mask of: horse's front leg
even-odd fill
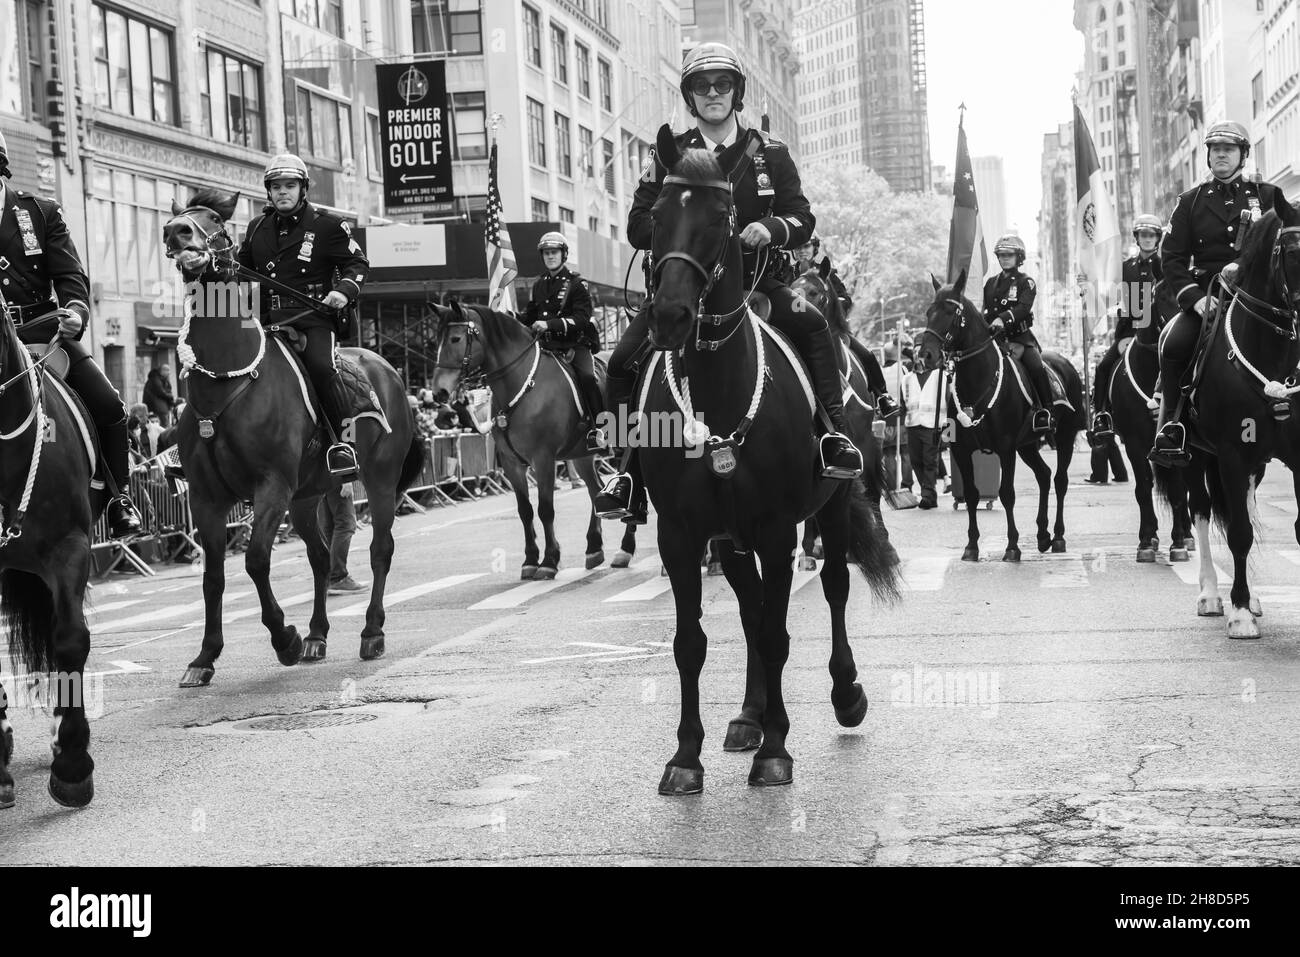
[[[964,500],[968,516],[968,542],[962,554],[962,561],[978,562],[979,558],[979,540],[978,517],[979,491],[976,485],[973,463],[973,450],[960,443],[953,445],[953,457],[954,463],[962,479],[964,494]]]
[[[674,522],[661,514],[658,523],[658,542],[661,557],[671,581],[676,612],[676,629],[673,646],[675,662],[679,673],[681,708],[677,734],[678,748],[666,767],[659,785],[659,794],[669,796],[679,796],[703,792],[704,772],[700,757],[704,735],[700,712],[699,679],[706,656],[707,638],[700,624],[702,586],[698,559],[707,539],[699,529],[687,522]]]
[[[797,526],[792,525],[766,529],[765,541],[759,547],[763,585],[762,633],[760,648],[767,684],[767,697],[763,720],[763,742],[754,757],[749,779],[750,785],[769,786],[790,784],[793,780],[793,760],[786,748],[789,720],[783,697],[783,669],[788,658],[790,640],[787,629],[787,618],[793,574],[792,556],[797,540]]]
[[[845,484],[818,513],[817,525],[821,528],[824,549],[823,564],[820,575],[824,596],[830,609],[832,630],[829,669],[832,679],[831,698],[837,720],[843,727],[857,727],[865,717],[868,706],[866,695],[857,679],[858,674],[847,634],[845,614],[850,587],[847,559],[849,544],[851,515],[850,504],[851,489]]]
[[[545,548],[536,575],[538,580],[550,580],[556,578],[560,557],[560,548],[555,534],[554,525],[555,460],[548,454],[543,453],[534,462],[534,471],[537,481],[538,503],[537,513],[541,521]]]
[[[257,591],[262,613],[262,622],[270,633],[272,646],[281,664],[288,666],[296,664],[303,658],[303,641],[293,625],[286,626],[283,610],[276,600],[270,583],[271,551],[275,536],[290,503],[290,488],[277,477],[263,481],[255,490],[253,523],[245,558],[245,568]],[[313,511],[310,529],[300,530],[304,536],[310,534],[319,535]],[[324,654],[324,642],[319,645],[322,659]]]
[[[741,623],[746,642],[746,680],[744,697],[739,716],[729,722],[723,746],[723,751],[740,752],[758,749],[762,742],[762,723],[766,700],[766,676],[759,645],[761,639],[763,588],[753,552],[738,553],[730,539],[718,542],[719,556],[723,571],[739,602]]]
[[[1159,543],[1158,534],[1158,517],[1155,511],[1153,495],[1153,478],[1151,464],[1143,455],[1129,447],[1126,442],[1131,475],[1134,482],[1134,496],[1140,512],[1139,535],[1136,560],[1140,563],[1155,563]],[[1174,561],[1175,550],[1181,543],[1177,535],[1177,512],[1175,507],[1173,519],[1174,526],[1170,547],[1170,560]],[[1185,551],[1182,560],[1187,560]]]
[[[1041,554],[1053,546],[1053,539],[1049,527],[1049,502],[1052,485],[1052,471],[1037,446],[1029,445],[1018,450],[1019,458],[1029,466],[1035,477],[1039,492],[1036,512],[1037,546]],[[1012,452],[1010,458],[1012,473],[1010,477],[1013,484],[1016,452]],[[1005,488],[1008,481],[1005,464],[1004,463],[1002,480]],[[1062,537],[1062,552],[1064,549],[1064,541]]]
[[[195,528],[203,554],[203,592],[205,611],[205,627],[200,652],[188,665],[180,682],[182,688],[200,687],[209,684],[215,673],[215,663],[224,648],[222,625],[222,601],[225,584],[224,564],[226,547],[226,518],[232,503],[201,500],[201,496],[191,495],[190,506]]]
[[[1054,488],[1056,499],[1055,521],[1050,545],[1052,553],[1064,553],[1066,549],[1064,514],[1064,504],[1069,484],[1069,470],[1074,453],[1074,444],[1076,433],[1071,429],[1057,432],[1057,462],[1054,477]],[[1043,509],[1043,519],[1046,519],[1045,509]],[[1114,450],[1114,454],[1118,454],[1118,450]]]
[[[530,580],[536,577],[539,559],[534,526],[534,511],[530,501],[527,474],[528,465],[510,454],[504,454],[500,459],[516,497],[517,509],[524,533],[524,557],[520,576],[521,580]]]
[[[292,523],[304,544],[313,576],[313,607],[309,627],[309,634],[304,642],[301,660],[306,663],[325,659],[329,623],[326,609],[328,578],[330,563],[330,550],[323,537],[319,512],[323,498],[318,496],[294,500],[290,504],[290,514]]]
[[[54,571],[43,580],[53,597],[53,663],[55,670],[51,692],[54,717],[52,740],[53,757],[48,792],[58,804],[67,807],[83,807],[90,803],[94,795],[93,776],[94,763],[88,750],[90,732],[86,712],[88,690],[85,684],[84,668],[90,649],[90,636],[84,614],[85,589],[90,567],[90,551],[88,538],[79,533],[56,548],[50,568]],[[94,701],[102,705],[102,690]]]
[[[1014,506],[1016,499],[1014,484],[1014,473],[1016,457],[1016,451],[1013,449],[999,453],[1001,475],[1000,480],[999,499],[1006,513],[1007,531],[1007,547],[1002,560],[1006,562],[1020,562],[1022,553],[1018,546],[1018,531],[1014,517]],[[1043,527],[1046,522],[1044,512]]]
[[[595,512],[594,502],[600,488],[596,471],[595,461],[592,456],[570,461],[571,466],[587,488],[592,506],[587,533],[585,563],[586,569],[593,569],[604,563],[602,524]]]
[[[1230,593],[1232,608],[1227,617],[1227,629],[1229,638],[1246,639],[1259,638],[1260,632],[1254,616],[1257,603],[1252,602],[1247,577],[1247,562],[1253,542],[1253,531],[1249,501],[1253,494],[1253,481],[1243,467],[1239,458],[1229,454],[1218,457],[1219,476],[1228,507],[1227,540],[1234,562],[1233,584]]]

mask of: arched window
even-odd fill
[[[1107,18],[1105,6],[1101,6],[1099,10],[1098,17],[1098,22],[1101,23],[1105,22]]]
[[[1118,18],[1122,17],[1124,10],[1124,6],[1122,0],[1118,0],[1117,5],[1116,3],[1115,17]]]

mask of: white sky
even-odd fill
[[[1037,216],[1041,198],[1040,167],[1043,135],[1072,118],[1071,91],[1083,57],[1083,36],[1073,28],[1073,0],[924,0],[926,35],[929,121],[932,163],[947,166],[950,176],[955,163],[959,103],[967,104],[965,126],[971,155],[1002,155],[1006,179],[1008,224],[1017,227],[1031,250],[1036,246]]]

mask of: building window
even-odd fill
[[[1121,50],[1117,54],[1117,67],[1123,67],[1126,63],[1126,51]]]
[[[1102,56],[1100,59],[1100,70],[1104,72],[1109,69],[1109,60],[1107,56]]]
[[[531,98],[526,98],[526,104],[528,123],[529,147],[529,161],[534,165],[542,167],[546,166],[544,109],[541,103]]]
[[[342,0],[293,0],[293,16],[297,19],[341,38],[343,34]]]
[[[158,294],[163,285],[173,282],[176,273],[165,257],[161,242],[162,227],[171,217],[171,201],[188,194],[186,188],[172,180],[134,174],[98,163],[94,167],[91,194],[87,204],[88,232],[97,239],[83,250],[89,255],[87,265],[90,278],[110,294],[147,296]],[[237,218],[247,223],[246,209],[241,205]]]
[[[681,0],[679,7],[680,23],[682,27],[696,26],[695,0]]]
[[[1107,17],[1106,10],[1104,6],[1099,9],[1098,18],[1098,22],[1101,23],[1106,21]]]
[[[460,160],[473,160],[487,158],[487,143],[485,97],[484,92],[452,93],[453,159]]]
[[[609,4],[609,0],[593,0],[595,19],[598,25],[602,28],[608,30],[610,26]]]
[[[1259,113],[1264,97],[1263,82],[1263,73],[1261,72],[1256,74],[1252,80],[1251,88],[1252,94],[1252,117],[1257,117]]]
[[[593,134],[591,130],[579,125],[578,131],[579,141],[579,170],[584,177],[594,177],[594,159]]]
[[[612,71],[611,64],[603,58],[598,58],[598,76],[601,108],[608,112],[612,112]]]
[[[588,229],[593,232],[599,232],[599,218],[595,216],[588,216],[587,224]]]
[[[366,109],[367,131],[367,173],[370,178],[377,181],[382,179],[381,144],[381,137],[379,113],[375,110]]]
[[[171,33],[132,17],[96,4],[92,8],[92,24],[96,85],[95,106],[154,122],[177,125],[176,90]]]
[[[475,55],[483,53],[481,26],[481,0],[414,0],[411,5],[413,45],[414,53],[446,53],[454,55]]]
[[[571,134],[570,122],[568,117],[556,111],[554,116],[556,147],[557,172],[566,177],[572,177]]]
[[[523,8],[524,26],[524,35],[526,59],[528,63],[541,69],[542,65],[540,17],[540,13],[532,7],[525,4]]]
[[[44,38],[45,10],[41,0],[0,0],[0,111],[40,120],[46,115],[45,70],[46,42]]]
[[[568,79],[567,35],[565,31],[552,23],[551,30],[553,73],[555,80],[563,84],[568,85]]]
[[[601,138],[602,149],[604,185],[607,192],[612,195],[615,193],[614,150],[614,144],[607,138]]]
[[[558,208],[559,218],[561,222],[571,224],[575,223],[575,215],[573,210],[560,206]]]
[[[220,140],[262,150],[265,142],[260,69],[225,53],[209,49],[206,53],[206,69],[199,71],[202,125],[204,135]]]
[[[296,152],[306,154],[340,163],[353,158],[350,106],[300,85],[296,91]]]
[[[1116,43],[1122,43],[1125,41],[1125,29],[1124,25],[1116,25]]]
[[[534,197],[531,201],[531,213],[532,221],[537,222],[550,222],[548,202]]]
[[[591,95],[590,72],[590,50],[580,42],[575,42],[575,53],[578,94],[590,100]]]

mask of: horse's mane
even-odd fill
[[[233,215],[238,201],[238,193],[233,194],[229,192],[213,188],[203,188],[193,193],[187,203],[186,208],[201,206],[211,209],[219,215],[223,222],[228,221]]]
[[[705,149],[686,149],[673,170],[673,174],[686,178],[706,180],[723,178],[723,171],[715,153]]]

